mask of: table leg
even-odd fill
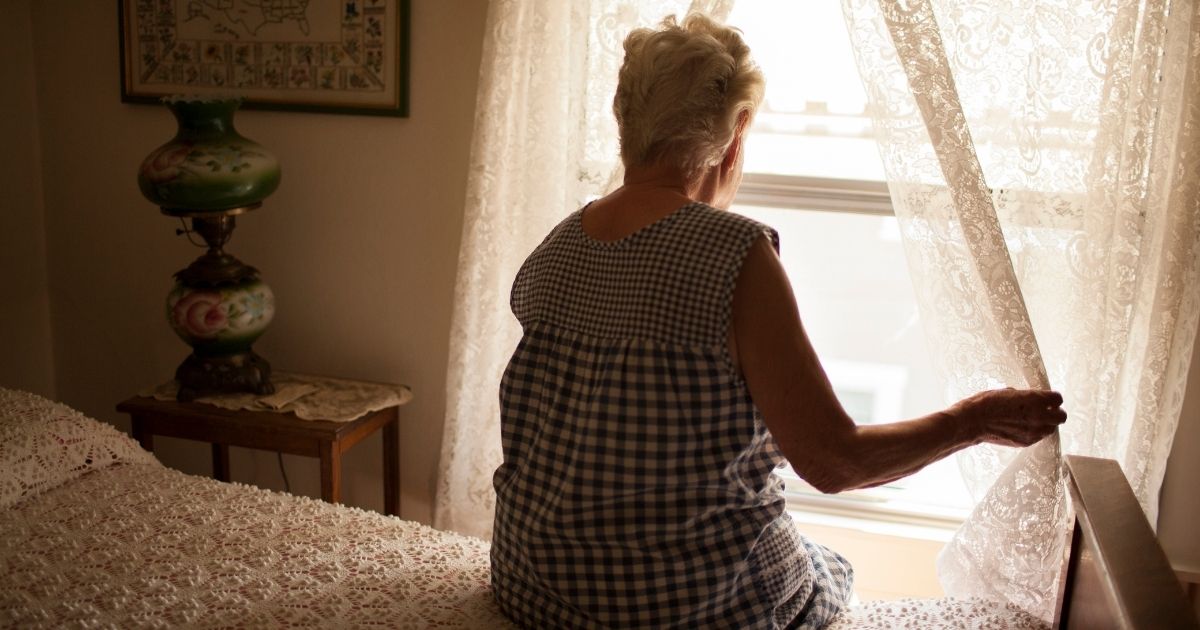
[[[341,454],[339,449],[340,445],[335,442],[322,442],[320,446],[321,485],[322,499],[330,503],[341,503],[340,485],[341,469]]]
[[[212,443],[212,459],[213,477],[218,480],[225,482],[230,482],[230,470],[229,447],[227,444]]]
[[[149,431],[146,420],[139,414],[131,414],[131,423],[132,437],[140,444],[142,448],[153,454],[153,434]]]
[[[400,500],[399,434],[398,420],[394,417],[391,421],[384,425],[383,433],[384,493],[385,514],[399,516]]]

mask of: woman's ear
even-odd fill
[[[742,111],[739,115],[735,128],[733,138],[728,147],[722,160],[721,167],[723,173],[728,173],[738,164],[740,155],[743,149],[743,138],[749,123],[749,111]]]
[[[726,174],[736,167],[738,161],[738,157],[742,149],[742,138],[740,133],[737,133],[727,148],[721,163],[721,170],[723,174]]]

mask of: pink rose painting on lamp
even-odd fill
[[[258,280],[214,288],[193,288],[178,284],[168,296],[167,303],[168,319],[176,334],[195,349],[204,353],[221,353],[248,349],[256,338],[264,332],[274,315],[274,297],[267,285]]]
[[[184,330],[189,334],[198,338],[211,338],[227,326],[228,320],[221,306],[221,296],[219,292],[205,291],[196,291],[187,295],[174,304],[172,309],[173,315],[173,325]]]
[[[140,172],[145,179],[154,184],[159,184],[173,180],[181,174],[181,167],[192,150],[192,143],[182,142],[181,143],[164,147],[147,158],[141,166]]]

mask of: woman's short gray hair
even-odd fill
[[[690,180],[698,176],[702,170],[718,163],[733,139],[740,117],[745,112],[751,119],[762,101],[765,82],[738,30],[718,23],[705,15],[693,13],[677,24],[673,15],[665,18],[657,29],[642,28],[632,31],[624,41],[625,58],[620,71],[613,107],[619,130],[621,157],[626,168],[662,163],[679,167]]]

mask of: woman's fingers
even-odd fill
[[[1043,396],[1045,404],[1056,407],[1063,405],[1063,398],[1060,392],[1049,390],[1042,390],[1038,392]]]
[[[1056,427],[1066,421],[1067,414],[1061,407],[1064,399],[1060,393],[1049,390],[1019,390],[1007,388],[978,394],[970,399],[975,403],[982,418],[987,441],[1014,446],[1025,446],[1039,441],[1054,431]]]

